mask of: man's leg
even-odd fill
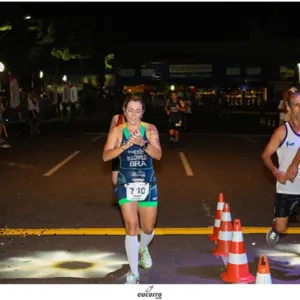
[[[174,129],[169,129],[170,141],[174,141]]]
[[[178,143],[179,141],[179,131],[178,127],[175,131],[175,143]]]
[[[299,202],[300,196],[296,195],[282,194],[276,193],[274,201],[274,218],[272,228],[267,232],[266,239],[269,246],[273,247],[278,243],[280,235],[285,232],[288,226],[289,217],[293,212]]]
[[[116,196],[117,186],[118,177],[120,165],[120,161],[119,157],[112,159],[112,195],[115,196]],[[113,204],[117,204],[117,202],[113,201]]]
[[[20,110],[18,113],[18,117],[20,122],[22,121],[22,114]]]
[[[3,131],[4,133],[5,139],[8,139],[8,135],[7,131],[6,126],[5,124],[2,124]],[[1,133],[0,136],[1,138]]]
[[[3,143],[4,141],[4,139],[2,139],[3,125],[0,121],[0,143]]]
[[[183,115],[183,127],[184,131],[186,131],[188,127],[188,115],[189,114],[185,113]]]
[[[35,133],[39,134],[41,133],[39,129],[40,125],[40,114],[38,113],[36,113],[35,126]]]
[[[35,120],[34,119],[34,115],[33,111],[30,111],[30,122],[29,120],[30,126],[30,133],[33,134],[34,132],[34,124]]]

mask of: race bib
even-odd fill
[[[134,183],[130,183],[125,185],[126,187],[127,200],[132,201],[141,201],[145,200],[149,193],[149,183],[141,182],[136,182]]]

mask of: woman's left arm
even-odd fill
[[[147,147],[144,148],[145,152],[153,158],[159,160],[160,160],[162,156],[162,152],[160,143],[159,138],[159,134],[157,129],[156,126],[153,125],[149,123],[146,129],[146,134],[149,142],[147,146]]]

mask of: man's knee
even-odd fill
[[[287,227],[287,221],[283,220],[285,221],[281,221],[275,220],[274,224],[274,228],[277,233],[284,233],[286,231]]]

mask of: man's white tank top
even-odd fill
[[[291,126],[289,122],[285,122],[284,125],[286,129],[286,134],[284,139],[280,146],[277,150],[277,154],[279,163],[279,170],[285,172],[288,168],[295,156],[297,152],[300,147],[300,134],[298,135]],[[300,168],[299,172],[293,183],[288,180],[285,185],[277,181],[276,188],[276,193],[289,194],[300,194]]]

